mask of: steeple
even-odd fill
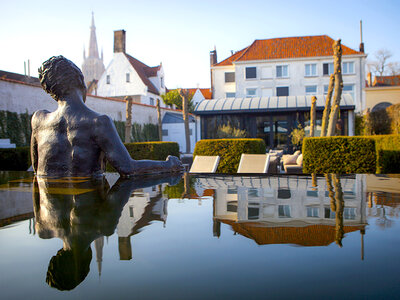
[[[90,35],[89,50],[89,58],[99,58],[99,54],[98,49],[96,35],[96,29],[94,21],[94,14],[92,11],[92,21],[90,29],[91,29]]]

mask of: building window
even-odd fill
[[[345,84],[343,85],[343,89],[342,93],[345,94],[350,94],[352,96],[353,100],[355,99],[354,90],[354,85],[352,84]]]
[[[162,77],[160,77],[160,80],[161,88],[164,88],[164,78]]]
[[[261,79],[271,79],[273,77],[272,72],[272,67],[262,67],[261,72]]]
[[[328,75],[333,74],[334,69],[333,67],[333,63],[324,63],[323,66],[323,75]]]
[[[327,95],[328,91],[329,85],[324,85],[324,95]]]
[[[235,72],[225,72],[225,82],[227,83],[231,82],[235,82]]]
[[[279,78],[284,78],[288,77],[288,65],[279,65],[277,66],[276,67],[276,77]]]
[[[234,98],[235,97],[235,93],[233,92],[227,92],[226,94],[226,98]]]
[[[289,87],[277,87],[276,90],[276,96],[289,96]]]
[[[110,84],[110,75],[106,75],[106,84]]]
[[[257,78],[257,72],[256,67],[246,67],[246,79],[253,79]]]
[[[311,86],[306,86],[305,89],[305,94],[308,95],[316,95],[317,93],[317,86],[315,85]]]
[[[133,206],[129,206],[129,214],[132,219],[134,216],[134,207]]]
[[[278,214],[280,218],[289,218],[291,217],[290,210],[290,206],[288,205],[279,205],[278,208]]]
[[[126,82],[130,82],[130,73],[126,73]]]
[[[168,136],[168,130],[166,129],[162,129],[162,136]]]
[[[317,76],[317,65],[315,64],[305,64],[305,75],[306,77],[311,76]]]
[[[324,216],[326,219],[335,219],[336,213],[329,208],[330,207],[325,207],[324,210],[325,213]]]
[[[342,74],[354,74],[354,62],[344,62],[342,65]]]
[[[256,96],[257,89],[255,88],[250,88],[246,89],[246,96],[248,97],[252,97]]]
[[[154,105],[154,98],[150,98],[150,105]]]
[[[320,217],[319,216],[319,207],[307,207],[307,217],[316,218]]]
[[[345,206],[343,215],[345,220],[354,220],[356,216],[356,213],[355,208],[346,207]]]

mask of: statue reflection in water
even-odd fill
[[[35,226],[40,238],[47,239],[57,237],[63,240],[63,247],[50,260],[46,277],[46,282],[52,287],[62,290],[72,290],[83,281],[89,272],[92,256],[91,243],[99,237],[112,235],[118,223],[122,210],[134,190],[165,183],[173,185],[180,181],[180,176],[169,177],[149,177],[135,180],[121,178],[113,185],[111,189],[105,177],[95,178],[81,178],[77,177],[56,179],[46,178],[35,178],[33,196],[34,212],[36,222]]]

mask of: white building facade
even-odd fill
[[[252,45],[241,50],[219,63],[215,61],[211,67],[213,98],[248,97],[295,96],[327,94],[329,75],[333,73],[333,51],[332,47],[334,40],[325,36],[313,36],[259,40],[254,41]],[[342,45],[343,54],[342,58],[343,94],[349,93],[353,97],[356,112],[363,111],[365,104],[365,96],[363,90],[365,83],[365,64],[366,54],[354,50]]]
[[[166,107],[166,105],[162,102],[161,95],[165,93],[164,72],[162,64],[154,67],[150,67],[125,52],[125,30],[114,31],[114,57],[99,80],[98,84],[97,95],[105,97],[113,97],[122,98],[130,96],[134,102],[155,106],[158,98],[161,106]]]

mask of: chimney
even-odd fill
[[[365,53],[364,45],[363,41],[362,28],[362,20],[360,20],[360,42],[359,51],[363,53]]]
[[[125,53],[126,37],[126,31],[124,30],[116,30],[118,31],[114,31],[114,53],[116,53],[120,52]]]
[[[367,79],[368,87],[372,87],[372,76],[371,72],[368,72],[367,77]]]
[[[214,50],[210,51],[210,66],[212,66],[217,63],[217,52],[215,47],[214,46]]]
[[[214,45],[214,50],[210,51],[210,70],[211,76],[210,75],[211,83],[211,96],[212,100],[214,97],[214,93],[215,93],[214,89],[213,80],[213,70],[211,68],[213,65],[217,64],[217,53],[216,48]]]

